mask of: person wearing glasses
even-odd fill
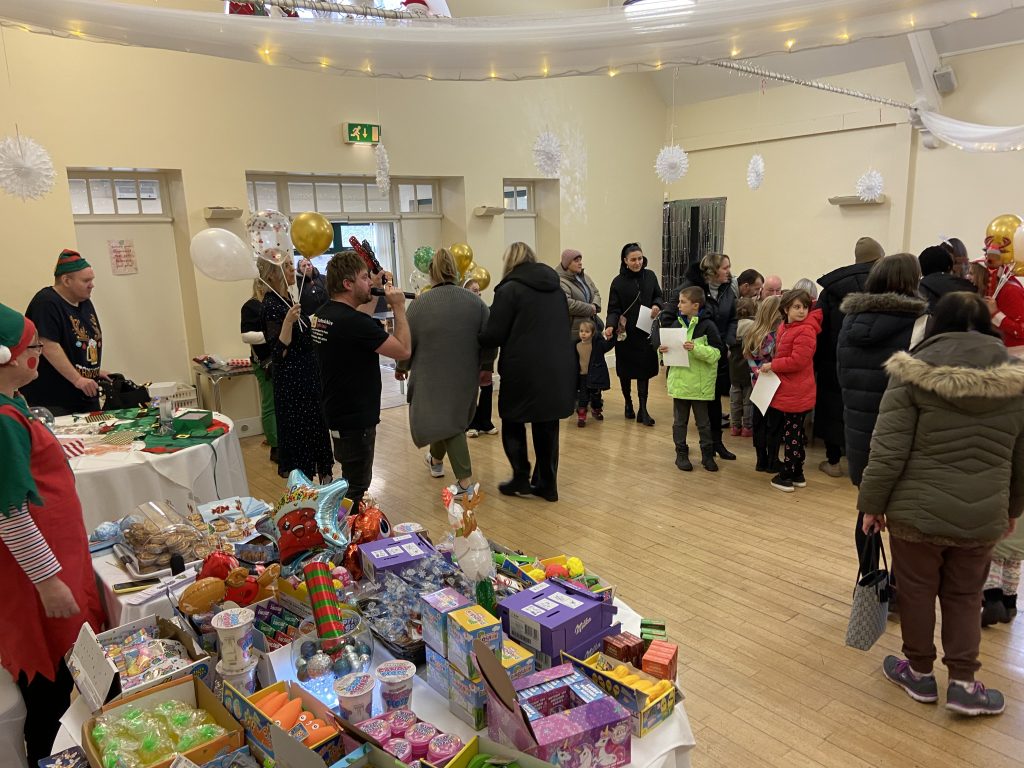
[[[661,312],[662,291],[656,275],[647,268],[648,262],[639,244],[634,242],[623,246],[620,256],[621,262],[618,276],[614,278],[609,291],[608,311],[604,333],[606,340],[617,337],[615,366],[625,402],[625,419],[633,419],[646,426],[654,426],[655,421],[647,411],[649,380],[658,374],[659,362],[649,334],[637,328],[637,322],[641,311],[649,312],[652,322]],[[638,409],[634,411],[630,382],[637,380]]]
[[[0,457],[0,581],[4,586],[4,608],[7,619],[0,633],[0,662],[16,681],[27,707],[24,734],[30,766],[49,754],[60,724],[59,720],[69,706],[73,680],[62,658],[75,642],[84,621],[100,632],[104,619],[97,592],[79,498],[73,475],[58,439],[31,412],[18,390],[39,377],[40,360],[45,348],[32,321],[0,303]]]

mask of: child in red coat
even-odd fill
[[[806,487],[803,471],[805,435],[804,422],[806,415],[815,406],[816,386],[812,364],[822,320],[821,309],[811,309],[812,299],[806,290],[790,290],[783,295],[780,308],[785,320],[778,328],[775,353],[772,361],[761,366],[761,373],[773,372],[780,378],[780,385],[773,398],[770,408],[781,412],[783,424],[783,471],[771,479],[772,487],[785,492],[793,492],[796,487]]]

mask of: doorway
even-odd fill
[[[666,291],[682,282],[690,265],[708,253],[721,252],[724,246],[724,228],[726,208],[726,197],[669,201],[663,205],[663,241],[662,286]]]

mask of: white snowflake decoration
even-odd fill
[[[884,192],[884,179],[880,172],[870,169],[858,179],[856,186],[856,190],[860,199],[866,202],[874,202],[879,200],[882,196]]]
[[[0,189],[23,200],[41,198],[53,188],[55,172],[52,160],[47,150],[31,138],[20,136],[16,138],[9,136],[0,141]]]
[[[687,153],[677,145],[670,145],[662,148],[657,157],[654,167],[657,175],[663,183],[669,184],[679,180],[687,173],[689,161]]]
[[[549,131],[544,131],[538,135],[533,147],[534,165],[542,175],[550,177],[558,176],[562,165],[562,151],[561,142],[555,134]]]
[[[567,215],[576,217],[583,222],[587,222],[587,200],[585,191],[588,173],[588,151],[581,131],[577,126],[566,130],[564,144],[565,148],[561,172],[559,176],[560,186],[560,197],[567,207]]]
[[[752,156],[749,162],[747,172],[747,181],[748,187],[752,190],[758,190],[763,183],[765,172],[765,162],[763,157],[758,153]]]
[[[382,143],[378,143],[375,148],[376,164],[376,185],[382,194],[388,194],[391,184],[389,159],[387,151]]]

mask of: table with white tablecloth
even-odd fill
[[[190,498],[202,503],[228,497],[248,495],[248,482],[237,432],[230,418],[218,413],[213,417],[228,426],[228,432],[207,443],[196,445],[171,453],[151,453],[129,448],[100,455],[87,454],[70,458],[87,531],[92,531],[101,522],[119,519],[147,501],[168,501],[179,511],[186,511]],[[60,432],[60,420],[54,430]]]
[[[94,556],[92,561],[100,598],[103,604],[108,621],[108,627],[117,627],[151,615],[169,619],[174,615],[174,607],[168,594],[166,588],[118,594],[113,591],[114,585],[133,580],[115,555],[110,552]],[[188,583],[174,582],[173,593],[178,596],[189,584],[194,582],[195,568],[190,568],[187,572],[190,577]],[[165,585],[171,582],[171,577],[160,580]]]

